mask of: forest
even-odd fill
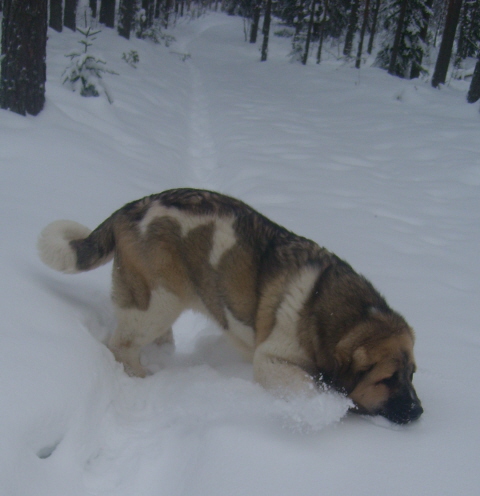
[[[291,59],[305,65],[311,63],[321,64],[324,47],[337,50],[338,57],[352,63],[358,69],[374,56],[373,64],[387,71],[390,75],[406,79],[427,78],[435,88],[445,83],[448,77],[469,80],[471,85],[466,100],[472,104],[480,98],[480,2],[476,0],[216,0],[209,1],[181,0],[72,0],[3,0],[0,4],[2,19],[0,99],[0,107],[22,114],[37,115],[43,108],[45,95],[47,26],[59,32],[63,29],[88,29],[84,42],[84,54],[88,49],[88,38],[93,34],[88,25],[94,22],[110,29],[116,29],[119,35],[127,39],[133,36],[167,44],[174,38],[167,33],[179,17],[190,16],[193,20],[209,10],[221,11],[228,15],[243,17],[245,42],[261,44],[261,62],[267,61],[272,18],[279,20],[282,27],[272,34],[291,38]],[[74,77],[83,79],[82,70],[103,71],[98,61],[77,54],[77,71]]]

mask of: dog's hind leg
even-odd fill
[[[109,342],[109,347],[118,362],[123,363],[126,371],[129,375],[144,377],[146,372],[140,361],[140,352],[143,347],[155,341],[162,343],[173,342],[173,337],[171,327],[184,308],[180,300],[177,296],[161,287],[151,293],[149,304],[147,310],[141,310],[137,308],[117,308],[118,327]]]

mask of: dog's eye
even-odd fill
[[[390,388],[391,387],[393,387],[397,382],[397,375],[396,373],[389,377],[385,378],[377,382],[379,383],[376,384],[383,384]]]

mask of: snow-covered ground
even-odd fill
[[[133,39],[130,43],[105,28],[92,47],[119,75],[105,76],[115,102],[111,106],[105,98],[83,98],[61,85],[61,75],[68,62],[64,54],[76,48],[80,34],[49,32],[47,101],[45,110],[35,119],[0,110],[0,140],[2,237],[0,275],[0,495],[5,496],[103,496],[390,495],[478,495],[480,490],[480,430],[478,420],[480,398],[476,382],[480,369],[479,295],[480,291],[480,118],[477,105],[465,104],[466,82],[436,90],[422,81],[403,81],[373,67],[357,70],[330,57],[319,66],[288,63],[289,40],[272,36],[268,63],[260,63],[258,47],[244,42],[242,19],[212,14],[194,22],[181,22],[173,32],[178,41],[168,48]],[[252,382],[251,365],[245,362],[212,324],[193,314],[184,315],[175,326],[177,351],[148,348],[143,357],[154,374],[145,379],[128,378],[102,343],[115,324],[109,297],[109,267],[72,277],[52,272],[38,261],[35,245],[38,232],[50,221],[63,217],[94,227],[125,203],[156,191],[183,186],[204,187],[237,196],[281,224],[333,250],[370,279],[416,330],[417,390],[426,412],[418,422],[401,428],[382,420],[345,415],[345,401],[329,394],[312,401],[284,401],[276,399]],[[137,70],[129,66],[120,57],[133,48],[140,56]]]

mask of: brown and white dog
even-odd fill
[[[334,254],[274,223],[241,201],[214,192],[191,189],[174,189],[126,204],[93,231],[72,221],[55,221],[42,231],[38,244],[41,259],[49,266],[64,273],[75,273],[93,269],[114,259],[112,295],[118,317],[118,327],[108,343],[110,349],[131,375],[144,376],[145,371],[140,362],[140,350],[151,342],[169,342],[173,339],[171,326],[183,310],[194,309],[210,317],[252,358],[255,379],[265,387],[281,394],[313,394],[327,386],[343,392],[354,401],[356,412],[374,415],[379,414],[397,423],[407,423],[418,418],[423,410],[412,383],[415,366],[413,354],[414,335],[412,330],[401,316],[392,310],[370,283]]]

